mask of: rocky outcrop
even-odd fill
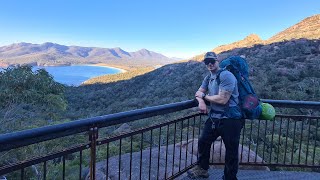
[[[220,53],[226,51],[231,50],[236,48],[251,47],[254,45],[259,44],[263,44],[263,40],[257,35],[255,34],[251,34],[245,38],[244,39],[230,44],[218,46],[218,47],[213,49],[212,51],[216,53]]]
[[[169,145],[168,147],[164,146],[144,149],[142,152],[135,152],[131,154],[129,153],[121,155],[121,159],[117,156],[112,157],[105,161],[98,162],[96,165],[96,180],[104,179],[108,176],[108,179],[118,179],[120,174],[120,179],[129,179],[131,172],[131,179],[139,179],[141,174],[141,179],[155,179],[159,176],[159,179],[164,179],[176,173],[195,162],[197,158],[198,149],[197,147],[198,139],[192,139],[187,142],[185,141],[180,143]],[[221,141],[217,141],[212,145],[211,158],[215,162],[220,162],[224,163],[225,150],[224,145]],[[263,161],[261,157],[257,155],[247,147],[243,147],[243,152],[240,145],[239,152],[242,156],[242,162],[249,162],[262,163]],[[253,167],[245,166],[241,166],[240,169],[250,169],[269,170],[269,168],[264,166]],[[90,179],[90,175],[87,173],[84,179]],[[220,166],[214,166],[214,168],[218,168]],[[108,168],[108,175],[106,174]],[[88,169],[84,171],[88,172]]]
[[[132,130],[130,125],[129,125],[126,123],[123,124],[113,132],[115,134],[126,133],[131,131]]]

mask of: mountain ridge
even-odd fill
[[[308,39],[320,39],[320,14],[318,14],[306,18],[290,27],[278,33],[267,40],[266,43],[271,44],[269,43],[277,42],[285,40],[299,39],[303,38]]]
[[[244,39],[228,44],[221,45],[212,49],[211,51],[212,51],[219,54],[220,53],[228,51],[239,48],[249,48],[259,44],[264,45],[266,45],[279,42],[288,41],[296,39],[300,39],[313,40],[320,39],[320,14],[317,14],[312,16],[305,18],[299,22],[274,35],[268,39],[267,40],[263,40],[256,34],[251,34],[245,37]],[[204,54],[200,54],[190,59],[201,61],[203,58]]]
[[[67,65],[72,64],[95,63],[103,63],[121,65],[125,64],[130,66],[147,65],[151,66],[158,65],[162,65],[170,63],[177,61],[176,60],[163,55],[162,54],[145,49],[144,48],[133,52],[129,52],[124,50],[119,47],[111,48],[90,47],[74,46],[68,46],[50,42],[46,42],[41,44],[35,44],[23,42],[0,47],[0,63],[9,65],[14,64],[25,64],[48,65],[60,65],[62,64]]]

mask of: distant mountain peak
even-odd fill
[[[142,55],[149,55],[147,56],[151,55],[151,51],[148,50],[143,48],[143,49],[138,50],[137,53],[141,54]]]
[[[42,44],[40,45],[55,45],[55,43],[50,42],[46,42]]]
[[[119,47],[116,47],[112,49],[116,50],[123,51],[125,51]]]
[[[54,47],[56,45],[58,45],[50,42],[46,42],[42,44],[39,46],[47,48]]]
[[[32,43],[21,42],[20,43],[16,43],[14,44],[21,45],[30,45]]]
[[[150,52],[150,51],[144,48],[137,51],[141,52]]]
[[[8,46],[15,47],[22,47],[26,46],[31,45],[31,43],[22,42],[18,43],[14,43]]]

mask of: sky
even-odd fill
[[[320,0],[218,0],[89,0],[0,0],[0,47],[14,43],[24,42],[40,44],[46,42],[51,42],[64,45],[74,45],[88,47],[99,47],[110,48],[119,47],[126,51],[131,52],[145,48],[152,51],[160,53],[170,57],[188,58],[211,50],[219,45],[228,44],[240,40],[253,33],[258,35],[265,40],[306,18],[313,15],[320,14]]]

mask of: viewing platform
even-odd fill
[[[91,179],[112,179],[182,179],[187,180],[186,172],[196,165],[198,154],[197,141],[207,115],[198,113],[195,107],[197,106],[196,99],[180,102],[96,117],[78,120],[56,125],[48,126],[6,134],[0,135],[0,179]],[[320,102],[277,100],[262,99],[262,101],[272,104],[276,109],[277,114],[274,120],[246,119],[241,133],[239,151],[240,168],[237,179],[320,179]],[[210,179],[221,179],[223,172],[225,149],[223,142],[220,138],[212,144],[210,162]]]

